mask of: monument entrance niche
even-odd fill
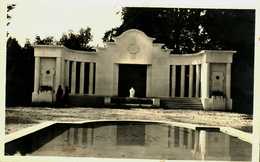
[[[118,89],[118,96],[123,97],[129,97],[129,90],[133,87],[135,91],[135,93],[134,97],[146,97],[146,76],[147,66],[145,65],[140,65],[126,64],[123,64],[119,65],[119,70]]]

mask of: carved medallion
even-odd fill
[[[135,54],[139,52],[140,51],[140,47],[135,43],[130,43],[132,44],[129,44],[128,48],[127,48],[130,54]]]

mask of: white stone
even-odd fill
[[[199,97],[199,90],[201,93],[201,100],[204,107],[209,103],[211,91],[215,89],[217,84],[213,83],[211,79],[213,72],[219,72],[223,73],[224,79],[223,89],[227,97],[226,106],[231,111],[232,101],[230,94],[231,75],[230,72],[234,51],[228,51],[206,50],[192,54],[170,54],[171,49],[167,50],[162,49],[163,44],[157,43],[153,43],[154,38],[150,38],[141,31],[134,29],[130,30],[126,31],[119,36],[115,38],[115,42],[107,42],[106,48],[97,48],[95,52],[90,52],[74,50],[69,49],[63,46],[49,46],[39,45],[35,46],[35,55],[36,61],[34,93],[33,101],[37,101],[37,89],[39,90],[41,86],[47,85],[53,87],[53,90],[59,84],[65,83],[67,87],[69,83],[69,61],[72,61],[71,86],[71,95],[75,95],[76,83],[76,62],[83,62],[90,63],[89,83],[88,87],[89,87],[88,93],[92,95],[103,96],[118,96],[118,91],[119,65],[124,64],[147,65],[146,93],[145,91],[146,97],[154,97],[158,98],[163,97],[175,97],[175,78],[170,78],[170,67],[172,67],[172,73],[174,77],[174,67],[177,65],[181,65],[181,97],[184,97],[185,88],[189,88],[189,98],[193,94],[192,90],[193,82],[196,82],[196,90],[195,97]],[[190,68],[196,65],[196,79],[191,77],[194,70],[190,71],[189,87],[185,87],[185,73],[184,66],[189,64]],[[81,76],[80,93],[76,95],[83,95],[82,90],[83,85]],[[57,74],[47,76],[45,71],[49,69],[50,73]],[[170,87],[172,87],[172,96],[170,96]],[[221,89],[218,85],[216,89]],[[65,59],[66,65],[63,65]],[[38,58],[42,61],[37,61]],[[202,85],[199,87],[199,82]],[[81,69],[81,75],[83,70]]]
[[[107,96],[105,96],[104,98],[104,102],[105,106],[106,104],[110,104],[111,102],[111,97]]]
[[[129,91],[129,97],[131,98],[135,97],[135,90],[132,86]]]
[[[80,67],[80,94],[84,94],[84,77],[85,63],[83,62],[81,62]]]

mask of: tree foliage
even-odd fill
[[[204,25],[211,40],[212,44],[208,49],[213,49],[217,46],[224,50],[236,50],[240,57],[247,60],[250,66],[253,66],[253,59],[254,45],[255,11],[253,10],[222,10],[220,11],[216,9],[212,9],[207,11],[204,24]]]
[[[121,26],[113,29],[107,32],[102,40],[109,41],[108,37],[120,35],[123,32],[129,29],[133,28],[141,30],[145,32],[148,36],[156,38],[156,42],[164,43],[167,48],[173,49],[173,53],[190,53],[195,52],[201,50],[209,40],[207,33],[203,30],[202,23],[203,19],[201,14],[204,10],[200,9],[196,10],[187,9],[171,8],[129,8],[127,7],[122,9],[122,18],[123,22]]]
[[[7,106],[22,105],[29,105],[31,101],[31,97],[33,89],[34,58],[33,55],[33,48],[30,42],[28,40],[26,43],[24,47],[21,47],[17,40],[15,38],[9,37],[7,41],[7,50],[6,71],[6,104]]]
[[[115,27],[117,28],[113,28],[110,30],[106,31],[103,38],[102,37],[103,42],[112,42],[113,41],[113,37],[115,37],[117,32],[119,29],[120,28]]]
[[[7,7],[7,19],[10,20],[11,19],[11,15],[8,13],[16,7],[16,4],[8,4]],[[11,23],[8,21],[7,24],[7,26]]]
[[[112,37],[120,35],[123,32],[132,28],[138,29],[144,31],[148,36],[156,38],[156,42],[164,43],[167,48],[173,49],[172,53],[180,54],[181,53],[192,53],[207,49],[236,49],[238,42],[242,42],[248,38],[252,38],[252,29],[254,26],[254,12],[251,10],[233,10],[195,9],[173,8],[134,8],[127,7],[122,9],[122,20],[123,22],[121,26],[112,28],[112,29],[106,32],[103,38],[104,41],[112,41]],[[251,29],[245,31],[243,29]],[[232,41],[237,43],[232,43]],[[239,36],[243,35],[243,37]]]
[[[52,36],[48,36],[45,38],[41,39],[41,37],[37,35],[35,38],[34,44],[39,45],[54,45],[54,37]]]
[[[7,20],[8,20],[6,25],[8,25],[6,26],[10,25],[10,19],[12,18],[10,14],[9,14],[11,10],[13,10],[16,6],[16,4],[8,4],[7,7]],[[7,38],[9,36],[9,32],[7,32]]]
[[[78,33],[76,33],[71,30],[67,33],[64,33],[61,38],[59,42],[61,44],[67,47],[68,48],[76,50],[94,51],[93,47],[89,45],[89,43],[92,39],[91,28],[87,27],[86,29],[82,28],[80,29]]]

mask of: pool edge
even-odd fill
[[[68,122],[66,121],[48,121],[38,124],[25,128],[13,133],[5,135],[5,138],[4,143],[8,143],[9,142],[27,135],[35,132],[52,125],[61,123],[62,124],[83,124],[93,122],[104,122],[108,121],[112,122],[123,121],[142,122],[158,123],[163,124],[169,124],[174,126],[186,128],[194,130],[201,129],[219,129],[219,131],[229,135],[232,136],[236,137],[251,144],[252,144],[252,133],[245,132],[231,127],[211,126],[204,125],[198,124],[186,123],[169,121],[155,120],[136,120],[131,119],[119,120],[103,119],[100,119],[98,120],[93,120],[73,121]]]

